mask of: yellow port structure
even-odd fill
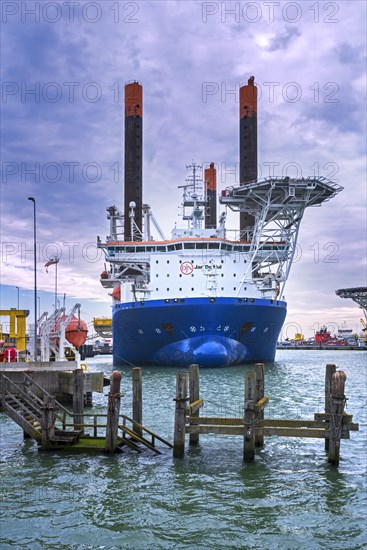
[[[99,318],[94,318],[93,320],[93,324],[94,328],[98,335],[104,338],[112,338],[112,319],[110,318],[105,317],[101,317]]]
[[[26,351],[26,319],[29,314],[29,310],[17,310],[16,308],[12,308],[8,310],[0,310],[0,317],[9,317],[9,337],[16,339],[16,349],[19,351]],[[0,337],[2,340],[3,334],[2,325],[0,325]]]

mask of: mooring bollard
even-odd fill
[[[51,441],[55,434],[55,397],[45,395],[43,401],[43,406],[41,406],[42,413],[41,426],[41,445],[43,450],[49,450],[51,446]]]
[[[175,400],[176,404],[175,411],[175,426],[174,435],[173,458],[183,458],[185,449],[185,434],[186,410],[187,392],[187,372],[180,372],[176,374],[176,396]]]
[[[331,389],[332,377],[336,370],[336,364],[327,364],[325,374],[325,404],[324,409],[326,414],[331,414]],[[325,451],[329,451],[329,440],[327,437],[325,440]]]
[[[74,430],[80,430],[84,433],[83,423],[84,425],[84,373],[82,369],[76,369],[74,372],[74,377],[73,400],[73,414]]]
[[[256,375],[255,371],[245,372],[244,407],[244,439],[243,460],[246,461],[254,460],[255,454],[255,425],[256,421],[255,402],[256,380]]]
[[[264,396],[264,363],[257,363],[255,366],[256,380],[255,399],[255,403],[261,400]],[[255,429],[255,447],[262,447],[264,443],[264,438],[263,433],[258,432],[257,433]],[[259,407],[255,405],[256,420],[264,420],[264,411],[263,407]]]
[[[105,443],[105,451],[111,453],[115,452],[117,444],[120,409],[121,396],[120,391],[122,375],[120,371],[114,371],[110,377],[110,390],[108,396],[108,406],[107,419]]]
[[[142,413],[142,369],[139,367],[135,367],[133,370],[133,430],[140,436],[142,435],[142,431],[141,427],[136,424],[142,425],[143,418]]]
[[[344,371],[337,371],[332,375],[331,386],[331,414],[330,418],[328,459],[329,463],[338,466],[339,464],[340,450],[340,443],[342,432],[343,415],[345,402],[345,387],[346,375]]]
[[[199,365],[195,364],[191,364],[189,368],[189,396],[190,394],[189,404],[194,403],[200,399],[200,390],[199,369]],[[189,440],[189,445],[197,445],[199,442],[199,433],[190,433]],[[190,416],[195,417],[199,417],[199,409],[193,411],[190,410]]]

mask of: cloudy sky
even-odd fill
[[[1,308],[16,307],[19,287],[20,307],[33,310],[33,204],[26,198],[33,195],[37,204],[37,238],[39,249],[37,269],[41,308],[51,311],[54,300],[54,265],[47,275],[44,265],[50,256],[59,255],[58,292],[67,294],[67,306],[80,300],[84,318],[89,322],[94,316],[110,315],[110,299],[98,280],[104,263],[95,246],[97,234],[104,238],[109,232],[105,208],[110,205],[123,206],[123,89],[125,81],[140,80],[144,88],[144,196],[167,235],[178,218],[179,190],[186,176],[185,165],[193,160],[199,163],[214,161],[219,165],[219,188],[235,183],[234,171],[238,166],[238,87],[254,74],[259,90],[259,174],[322,175],[343,185],[344,191],[322,207],[307,210],[300,232],[297,260],[293,266],[285,293],[288,303],[287,336],[299,330],[309,336],[323,323],[347,324],[356,330],[361,314],[354,302],[336,297],[334,289],[366,285],[366,180],[365,176],[366,114],[366,2],[356,0],[345,2],[289,2],[109,1],[89,2],[81,1],[44,2],[2,1],[2,71],[1,282]]]

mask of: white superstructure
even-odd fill
[[[101,282],[104,287],[114,289],[113,298],[121,303],[153,299],[183,298],[193,296],[224,297],[237,297],[282,299],[285,285],[295,252],[299,227],[306,207],[320,204],[340,191],[341,187],[323,178],[267,178],[241,186],[227,187],[218,199],[225,209],[221,216],[218,229],[207,229],[203,227],[206,200],[201,183],[196,174],[198,166],[193,164],[193,175],[183,187],[182,218],[188,224],[183,228],[174,227],[170,239],[165,239],[148,205],[143,205],[144,217],[143,235],[134,226],[134,203],[130,204],[130,218],[136,240],[123,241],[123,216],[115,206],[107,208],[111,233],[104,244],[98,240],[98,246],[104,250],[111,269],[102,273]],[[255,227],[241,233],[225,228],[227,206],[235,211],[244,210],[254,215]],[[153,240],[150,232],[153,224],[159,235],[159,240]]]

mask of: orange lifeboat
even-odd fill
[[[88,330],[87,325],[84,321],[77,318],[78,317],[73,316],[67,326],[65,330],[65,337],[68,342],[77,348],[85,343],[87,336]],[[56,328],[59,329],[60,322],[66,321],[67,317],[65,314],[62,318],[58,320],[56,324]]]
[[[121,297],[121,294],[120,287],[117,287],[112,291],[111,295],[114,299],[120,301]]]
[[[87,325],[84,321],[77,318],[74,315],[66,328],[65,335],[66,339],[75,347],[77,348],[85,343],[87,336],[88,330]]]

